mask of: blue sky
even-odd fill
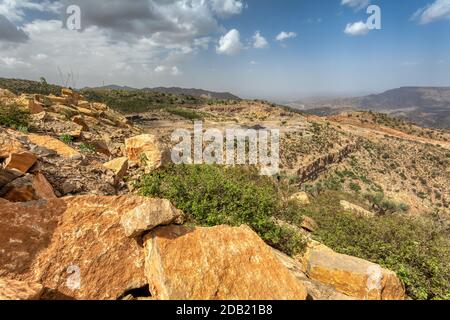
[[[36,79],[42,76],[55,83],[62,82],[58,67],[64,75],[71,70],[76,74],[76,87],[92,86],[112,83],[139,87],[152,86],[181,86],[233,92],[244,97],[289,100],[318,96],[360,95],[402,86],[450,86],[450,0],[285,0],[281,1],[263,0],[135,0],[131,6],[129,1],[108,0],[85,1],[81,0],[55,1],[0,0],[0,24],[5,31],[0,31],[0,76]],[[81,9],[82,31],[73,31],[63,27],[68,17],[64,13],[68,4],[77,4]],[[365,23],[369,15],[365,12],[369,4],[380,6],[382,30],[368,30]]]

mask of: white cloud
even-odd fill
[[[370,0],[342,0],[341,3],[341,5],[345,5],[353,8],[357,10],[359,10],[366,7],[370,4]]]
[[[32,66],[30,64],[15,57],[4,57],[0,56],[0,65],[1,65],[6,68],[13,68],[28,67]]]
[[[216,51],[218,54],[233,55],[238,53],[244,48],[243,45],[240,40],[240,34],[238,30],[234,29],[233,29],[228,32],[228,33],[221,37],[219,41],[219,45],[216,47]]]
[[[450,19],[450,0],[436,0],[435,2],[424,7],[418,10],[413,16],[413,20],[417,20],[421,24],[427,24],[439,20]]]
[[[0,22],[0,71],[3,66],[8,66],[8,72],[4,72],[3,76],[35,79],[44,76],[50,81],[59,82],[57,67],[67,71],[71,69],[80,74],[80,81],[85,85],[100,85],[103,81],[113,83],[119,79],[123,82],[147,84],[153,81],[169,81],[174,76],[182,75],[182,66],[185,61],[202,50],[207,50],[214,41],[213,36],[224,30],[220,23],[220,19],[241,13],[246,6],[242,0],[135,0],[131,1],[113,0],[0,0],[0,15],[6,23]],[[58,13],[68,4],[80,5],[82,13],[82,30],[78,32],[65,29]],[[237,30],[237,35],[233,32],[223,37],[217,52],[225,54],[233,54],[243,49]],[[7,22],[12,26],[18,25],[15,39],[11,37],[12,33],[3,27]],[[165,70],[156,73],[157,66],[164,66]],[[28,62],[27,69],[22,62]],[[6,32],[8,37],[1,36]],[[37,20],[44,18],[48,20]]]
[[[171,69],[171,75],[176,76],[180,75],[183,73],[177,68],[179,67],[173,66]]]
[[[211,0],[211,4],[213,11],[221,17],[228,17],[234,15],[240,14],[242,11],[244,7],[244,3],[242,1],[238,0]]]
[[[169,66],[159,65],[161,66],[157,66],[154,71],[157,73],[164,74],[168,74],[174,76],[178,76],[182,74],[182,73],[178,68],[177,66],[167,67]]]
[[[80,75],[78,85],[95,86],[101,85],[104,81],[108,83],[137,83],[146,84],[151,80],[151,76],[157,65],[170,66],[157,78],[158,82],[163,81],[168,77],[181,74],[180,70],[175,63],[181,62],[186,55],[195,54],[195,46],[190,54],[182,46],[171,48],[171,55],[165,56],[168,49],[149,39],[144,39],[131,43],[124,41],[116,41],[112,46],[108,32],[97,27],[90,27],[81,32],[73,31],[62,28],[62,22],[57,20],[44,21],[38,20],[25,24],[23,29],[30,36],[28,41],[17,46],[2,49],[0,46],[0,71],[3,65],[9,66],[8,72],[4,72],[3,76],[32,79],[38,79],[42,76],[46,77],[50,82],[61,83],[57,70],[58,66],[64,74],[71,70]],[[21,63],[26,61],[27,65]]]
[[[283,41],[287,39],[294,38],[298,35],[294,32],[287,32],[283,31],[279,34],[277,35],[276,40],[279,41]]]
[[[253,47],[257,49],[260,49],[268,47],[268,41],[261,35],[259,31],[257,31],[253,37]]]
[[[4,16],[9,20],[13,22],[22,22],[25,16],[25,11],[50,12],[56,14],[61,10],[62,4],[58,1],[40,0],[42,1],[22,0],[2,0],[0,3],[0,15]]]
[[[161,73],[166,71],[167,69],[167,67],[165,66],[157,66],[154,71],[158,73]]]
[[[367,25],[367,24],[361,21],[353,23],[348,23],[344,31],[347,34],[353,36],[359,36],[368,34],[370,30]]]

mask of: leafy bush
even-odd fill
[[[79,147],[81,152],[84,153],[95,153],[96,149],[93,145],[85,143],[81,143]]]
[[[397,203],[390,199],[386,199],[384,193],[380,192],[380,193],[365,194],[364,197],[369,201],[372,206],[372,209],[377,213],[381,215],[391,214],[398,212],[407,212],[410,207],[405,204],[401,203]]]
[[[291,228],[281,226],[275,223],[275,218],[284,218],[292,215],[294,210],[291,206],[283,204],[273,181],[269,178],[259,176],[257,169],[232,168],[204,165],[191,166],[181,165],[179,166],[171,166],[165,169],[145,175],[137,184],[141,194],[145,196],[152,196],[170,199],[176,206],[187,214],[190,222],[204,226],[212,226],[224,224],[233,226],[248,225],[254,229],[267,243],[284,252],[292,255],[300,252],[304,246],[302,237]]]
[[[15,129],[20,129],[20,131],[28,131],[28,129],[30,118],[30,113],[19,106],[14,104],[10,105],[0,105],[0,125],[8,127]]]
[[[68,135],[61,135],[59,138],[59,140],[67,144],[69,144],[73,142],[74,138],[72,136]]]
[[[171,109],[177,111],[177,105],[197,105],[204,101],[204,99],[182,95],[169,94],[142,90],[118,90],[96,89],[86,89],[81,92],[89,101],[94,101],[104,103],[116,110],[125,113],[137,113],[148,112],[153,110],[166,109],[170,112]]]
[[[359,184],[357,183],[351,182],[349,185],[350,189],[353,191],[357,192],[361,191],[361,188]]]
[[[315,235],[318,239],[338,252],[362,258],[379,264],[396,272],[406,286],[408,295],[416,299],[450,299],[450,253],[449,239],[444,227],[429,218],[412,218],[402,215],[391,215],[372,218],[359,217],[343,212],[339,205],[339,199],[342,199],[343,195],[335,192],[327,192],[314,199],[314,203],[301,210],[303,214],[314,218],[319,225],[319,229]]]
[[[203,118],[202,114],[194,110],[187,109],[181,108],[171,108],[167,109],[167,111],[172,114],[175,115],[182,117],[186,119],[193,120],[202,120]]]
[[[52,94],[57,95],[60,93],[62,88],[58,86],[49,84],[45,82],[41,81],[41,82],[27,80],[15,79],[10,79],[0,78],[0,88],[7,89],[12,92],[18,95],[23,93],[34,94],[41,94],[48,95]]]

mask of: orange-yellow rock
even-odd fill
[[[32,114],[36,114],[40,113],[44,111],[44,108],[42,104],[36,101],[35,100],[33,96],[28,96],[24,95],[22,96],[16,100],[16,103],[22,106]]]
[[[148,170],[153,170],[158,168],[162,166],[167,160],[167,155],[164,150],[164,149],[158,140],[154,135],[149,134],[145,134],[130,138],[125,140],[125,149],[126,155],[130,161],[139,164],[144,167]]]
[[[38,172],[38,173],[31,175],[27,175],[21,178],[16,179],[12,182],[4,187],[0,191],[0,197],[1,197],[12,202],[24,202],[45,199],[53,199],[57,198],[51,185],[42,173]]]
[[[340,203],[341,206],[345,211],[350,212],[358,216],[366,217],[368,218],[373,217],[376,215],[374,213],[364,209],[364,208],[361,207],[344,200],[341,200]]]
[[[88,116],[95,116],[95,112],[93,110],[82,107],[77,107],[77,110],[81,113]]]
[[[144,251],[135,240],[127,237],[120,222],[121,215],[149,201],[149,199],[140,197],[115,197],[81,196],[14,204],[0,198],[0,253],[0,275],[14,279],[40,283],[45,287],[66,296],[77,299],[117,299],[129,290],[144,287],[147,283],[144,274]]]
[[[270,249],[253,231],[246,227],[235,228],[224,226],[209,228],[190,228],[174,225],[156,229],[148,235],[145,244],[145,255],[146,263],[145,270],[153,297],[157,299],[219,300],[226,299],[234,300],[238,299],[253,300],[287,299],[304,300],[307,295],[305,287],[279,262]]]
[[[0,278],[0,300],[38,300],[43,292],[43,288],[41,284],[35,283],[30,283],[3,278]]]
[[[52,95],[46,97],[53,103],[56,104],[66,105],[70,103],[70,99],[69,99],[66,97],[59,97]]]
[[[300,192],[293,194],[290,198],[291,201],[294,201],[301,205],[306,205],[310,204],[310,201],[308,196],[307,193],[303,192]]]
[[[20,172],[25,173],[36,163],[37,159],[36,155],[32,153],[27,151],[22,151],[24,152],[11,153],[7,159],[5,160],[4,169],[12,170],[16,170]]]
[[[69,158],[76,158],[81,157],[81,154],[61,141],[48,136],[43,136],[32,134],[27,136],[30,142],[41,147],[54,151],[61,156]]]
[[[116,180],[120,180],[126,175],[128,168],[128,159],[125,157],[120,157],[103,164],[103,166],[110,170],[114,172],[116,179]]]
[[[350,256],[337,253],[330,249],[322,245],[316,245],[311,248],[309,248],[303,257],[303,263],[309,278],[334,287],[338,291],[345,294],[359,299],[372,300],[403,300],[405,297],[405,288],[394,272],[383,268],[378,265],[365,260]]]
[[[143,204],[123,214],[121,218],[121,223],[125,231],[125,234],[129,237],[138,237],[143,235],[147,231],[151,230],[160,225],[167,225],[173,222],[178,221],[183,218],[183,213],[174,207],[169,200],[163,199],[150,199]]]
[[[15,99],[16,97],[16,95],[10,91],[9,90],[0,88],[0,99],[6,98],[9,99]]]
[[[0,128],[0,159],[5,158],[6,158],[12,153],[24,151],[26,150],[23,145],[19,140],[12,136],[11,132],[13,131],[11,130],[4,130]]]

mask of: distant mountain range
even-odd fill
[[[390,90],[380,94],[374,94],[366,96],[353,98],[321,99],[306,101],[298,101],[286,104],[289,106],[311,113],[319,115],[325,115],[338,113],[347,110],[369,110],[386,113],[395,116],[400,117],[426,127],[442,128],[450,131],[450,87],[404,87],[396,89]]]
[[[240,98],[228,92],[216,92],[199,89],[191,89],[175,87],[166,87],[148,88],[138,89],[126,86],[110,85],[105,86],[93,88],[85,88],[83,89],[106,90],[115,90],[134,91],[157,92],[165,93],[170,94],[180,94],[197,97],[206,98],[226,100],[241,100]]]

